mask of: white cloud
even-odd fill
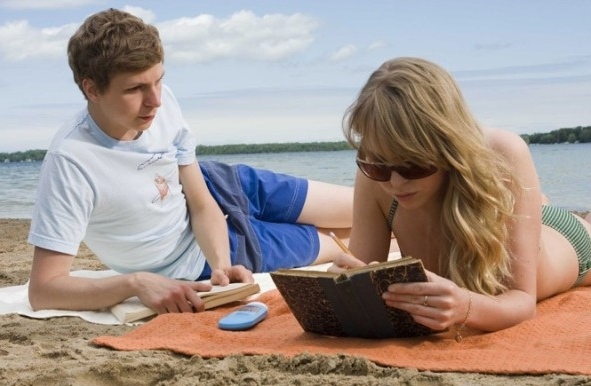
[[[143,8],[135,6],[130,6],[128,5],[123,8],[123,12],[124,11],[141,18],[145,23],[149,23],[149,24],[153,23],[156,19],[155,13],[150,10],[147,10]]]
[[[75,8],[93,4],[102,4],[103,0],[0,0],[0,7],[14,9],[52,9]]]
[[[342,47],[332,54],[331,53],[330,59],[333,61],[340,61],[348,58],[354,55],[357,51],[357,47],[351,44]]]
[[[387,43],[383,41],[376,41],[371,43],[370,43],[368,47],[367,46],[367,51],[371,51],[386,47],[388,46],[388,43]]]
[[[264,61],[274,61],[284,59],[304,50],[314,41],[313,32],[319,24],[314,18],[297,13],[292,15],[274,14],[259,16],[250,11],[240,11],[225,19],[219,19],[205,13],[192,18],[182,18],[165,21],[157,24],[166,51],[167,61],[175,61],[196,63],[227,59],[248,59]],[[25,20],[6,22],[0,26],[0,56],[12,61],[19,61],[34,58],[60,57],[64,55],[68,39],[80,24],[68,24],[52,28],[35,28]],[[125,10],[141,18],[148,23],[153,23],[157,16],[151,11],[138,7],[126,6]]]
[[[184,62],[206,62],[214,60],[234,58],[261,60],[279,60],[287,58],[307,48],[314,40],[313,31],[317,28],[318,24],[314,18],[298,13],[290,15],[274,14],[259,16],[250,11],[243,10],[232,14],[228,19],[219,19],[211,15],[205,14],[190,18],[186,17],[157,24],[167,53],[167,60],[176,60]]]
[[[0,56],[12,61],[17,61],[26,60],[32,58],[55,58],[64,56],[67,42],[69,38],[78,26],[78,24],[67,24],[59,27],[49,28],[36,28],[29,25],[28,21],[23,20],[4,23],[0,28]]]

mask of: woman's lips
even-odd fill
[[[414,195],[416,193],[403,193],[401,194],[396,194],[394,195],[398,202],[399,201],[403,201],[411,199]]]

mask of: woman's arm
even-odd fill
[[[510,264],[511,276],[508,282],[509,291],[497,297],[491,306],[496,308],[496,304],[506,304],[506,311],[498,309],[498,316],[492,318],[482,313],[475,316],[474,323],[486,325],[491,324],[487,330],[496,330],[495,326],[502,326],[507,327],[518,323],[534,316],[537,298],[536,289],[537,265],[540,248],[541,230],[541,192],[537,172],[527,144],[516,134],[502,130],[489,131],[488,137],[492,148],[504,157],[512,169],[517,183],[512,185],[512,190],[515,200],[512,218],[508,227],[508,250],[511,260]]]
[[[380,187],[377,182],[371,180],[358,171],[356,176],[354,194],[353,217],[353,223],[349,245],[351,252],[359,259],[367,263],[375,261],[386,261],[390,250],[391,238],[392,234],[384,214],[387,210],[392,202],[392,198],[387,196]]]

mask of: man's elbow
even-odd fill
[[[52,308],[46,291],[43,290],[43,288],[29,284],[28,294],[28,298],[31,308],[35,311]]]

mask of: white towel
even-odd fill
[[[28,300],[28,282],[24,285],[0,288],[0,314],[17,314],[33,318],[41,319],[68,316],[76,316],[93,323],[101,324],[116,325],[121,324],[113,314],[109,310],[95,311],[77,311],[55,310],[43,310],[35,311],[32,309]],[[102,271],[93,271],[84,270],[80,271],[75,271],[70,274],[81,277],[98,278],[112,276],[118,274],[112,270]]]
[[[28,298],[28,283],[23,285],[0,288],[0,315],[9,314],[17,314],[38,319],[43,319],[57,317],[72,316],[81,318],[91,323],[110,325],[119,325],[122,323],[107,309],[96,311],[80,311],[58,310],[44,310],[34,311],[31,307]],[[100,271],[81,270],[71,272],[71,275],[80,277],[99,278],[117,275],[115,271],[110,270]],[[268,273],[258,273],[254,275],[255,281],[261,286],[261,293],[275,288],[274,284]]]

